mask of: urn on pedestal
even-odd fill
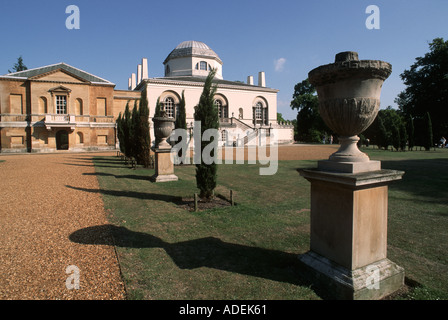
[[[166,113],[162,112],[162,116],[153,118],[154,125],[154,129],[156,140],[156,145],[154,149],[155,155],[155,173],[150,179],[155,182],[178,181],[178,177],[174,173],[174,166],[171,155],[172,147],[167,141],[171,134],[174,129],[175,120],[166,116]]]
[[[354,173],[367,171],[380,170],[380,163],[376,161],[370,161],[369,157],[358,149],[357,144],[359,140],[358,135],[368,128],[377,116],[380,106],[380,96],[383,83],[391,74],[392,66],[387,62],[376,60],[359,60],[356,52],[347,51],[336,54],[334,63],[318,67],[309,72],[309,81],[316,89],[318,95],[320,115],[329,128],[339,135],[339,141],[341,145],[338,151],[330,156],[329,161],[319,162],[319,168],[333,171]]]

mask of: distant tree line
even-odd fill
[[[400,76],[406,86],[405,90],[400,93],[395,100],[398,106],[397,110],[390,107],[380,110],[373,124],[364,132],[360,136],[360,143],[367,144],[374,144],[383,149],[392,148],[396,150],[412,150],[416,147],[422,147],[426,150],[433,148],[442,137],[448,137],[448,41],[436,37],[429,45],[430,51],[422,57],[418,57],[409,70],[405,70]],[[303,142],[321,142],[325,136],[334,134],[325,124],[320,116],[318,108],[318,100],[315,89],[307,79],[295,85],[291,107],[298,111],[295,127],[295,140]]]

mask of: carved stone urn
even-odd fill
[[[165,112],[162,112],[162,116],[160,117],[155,117],[153,118],[154,126],[154,131],[157,143],[156,148],[163,149],[170,149],[171,145],[167,142],[167,140],[171,134],[174,129],[175,125],[175,120],[172,118],[167,117]]]
[[[367,155],[359,150],[357,146],[359,139],[358,135],[368,128],[377,116],[380,106],[380,96],[383,83],[392,72],[392,67],[389,63],[377,60],[359,60],[356,52],[347,51],[336,54],[335,63],[320,66],[310,71],[308,75],[310,83],[315,87],[318,95],[320,113],[327,126],[339,135],[339,141],[341,145],[338,151],[330,156],[329,160],[318,164],[320,168],[353,173],[364,171],[380,170],[379,162],[371,161]],[[343,165],[345,163],[353,163],[348,167]]]

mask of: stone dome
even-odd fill
[[[167,57],[164,62],[164,64],[171,59],[185,57],[197,56],[198,57],[212,58],[222,64],[222,62],[218,55],[206,44],[203,42],[189,40],[191,41],[186,41],[182,42],[173,50],[171,52]]]

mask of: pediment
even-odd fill
[[[71,90],[71,89],[68,88],[61,85],[56,87],[55,87],[48,90],[51,94],[56,94],[61,93],[70,94]]]
[[[46,73],[40,74],[30,78],[32,80],[48,81],[57,82],[81,83],[90,83],[90,81],[84,79],[65,70],[61,68],[54,70]]]

